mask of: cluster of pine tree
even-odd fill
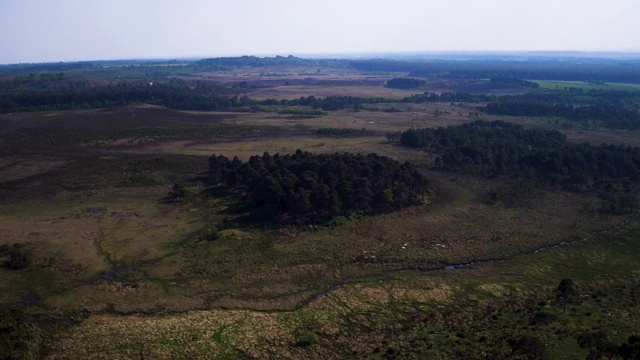
[[[244,192],[252,199],[254,207],[268,211],[286,213],[300,220],[325,220],[335,216],[358,213],[371,214],[383,212],[409,205],[420,203],[427,191],[428,182],[411,163],[400,163],[387,157],[372,154],[366,155],[346,153],[340,154],[313,154],[299,150],[291,155],[272,155],[265,153],[261,156],[252,156],[245,164],[237,158],[230,160],[222,155],[209,157],[210,176],[214,182],[222,182],[230,187]]]
[[[519,125],[500,121],[487,122],[477,121],[463,125],[433,129],[411,129],[402,133],[400,140],[402,145],[413,148],[424,148],[438,155],[435,161],[434,167],[441,170],[495,176],[503,175],[561,187],[572,191],[596,193],[606,200],[605,210],[615,213],[621,213],[634,210],[637,205],[635,192],[640,176],[640,148],[620,145],[608,145],[594,146],[587,143],[575,144],[568,143],[565,136],[557,131],[534,129],[526,129]]]

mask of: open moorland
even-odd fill
[[[637,78],[623,84],[617,71],[604,67],[551,70],[543,65],[529,70],[530,78],[514,72],[507,78],[486,76],[486,64],[447,68],[403,63],[242,57],[172,65],[144,64],[45,68],[41,65],[0,68],[0,312],[0,354],[3,359],[172,359],[176,358],[247,359],[363,358],[380,359],[632,359],[640,357],[640,226],[638,194],[640,175],[640,97]],[[586,72],[602,79],[599,88],[563,86]],[[557,80],[535,81],[550,72]],[[610,81],[615,91],[601,90]]]

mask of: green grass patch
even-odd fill
[[[534,82],[539,84],[541,89],[576,91],[588,91],[592,90],[603,91],[631,91],[633,92],[640,91],[640,84],[624,83],[596,83],[577,81],[558,81],[536,80],[531,80]]]

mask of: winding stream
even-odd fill
[[[475,265],[507,262],[512,259],[487,259],[483,260],[475,260],[465,263],[445,264],[440,267],[436,267],[429,269],[419,269],[414,267],[408,268],[401,268],[363,276],[356,278],[349,276],[325,290],[317,293],[293,308],[296,310],[307,306],[327,295],[337,290],[343,286],[356,280],[384,276],[399,272],[406,271],[431,272],[446,270],[453,270],[471,267]],[[139,271],[136,266],[121,266],[108,273],[101,274],[96,278],[88,282],[94,284],[98,281],[111,281],[117,278],[122,274],[133,271]],[[586,242],[590,237],[586,237],[581,239],[570,241],[563,241],[556,244],[542,246],[532,251],[516,255],[517,256],[534,255],[546,250],[558,248],[562,246]],[[21,308],[34,305],[41,300],[40,296],[30,291],[17,305]],[[630,218],[612,228],[594,232],[596,234],[604,234],[611,233],[620,229],[627,225],[633,218],[640,216],[640,211]],[[158,261],[155,259],[138,265],[146,265]],[[144,277],[148,279],[148,274],[144,271],[141,271]]]
[[[452,270],[470,267],[474,265],[496,263],[501,263],[510,261],[512,259],[489,259],[485,260],[475,260],[470,262],[454,264],[445,264],[442,268],[430,269],[402,268],[360,277],[362,279],[384,276],[399,272],[405,271],[432,272],[446,270]],[[355,280],[357,280],[350,276],[342,281],[332,286],[328,289],[317,294],[295,307],[296,310],[305,307],[345,285]],[[532,251],[519,254],[513,257],[520,256],[534,255],[546,250],[558,248],[565,245],[569,245],[586,242],[590,237],[586,237],[581,239],[570,241],[563,241],[556,244],[542,246]],[[640,210],[635,215],[612,228],[594,232],[594,234],[606,234],[611,233],[620,229],[627,225],[633,218],[640,216]]]

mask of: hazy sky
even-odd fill
[[[640,0],[322,0],[0,0],[0,63],[13,63],[113,59],[197,57],[236,55],[272,55],[375,52],[461,50],[557,50],[640,51]]]

